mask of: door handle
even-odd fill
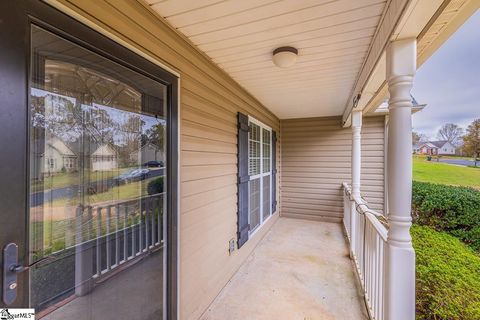
[[[11,266],[10,266],[9,270],[12,272],[16,273],[20,273],[29,269],[29,266],[13,265]]]
[[[33,266],[46,260],[54,260],[57,258],[53,256],[47,256],[40,259],[26,266],[18,265],[18,245],[14,243],[9,243],[4,247],[3,252],[3,301],[7,306],[13,303],[17,296],[17,275],[29,269]]]
[[[11,304],[16,300],[18,283],[17,282],[17,273],[24,271],[22,267],[18,265],[18,246],[14,243],[9,243],[4,247],[3,252],[3,301],[7,306]]]

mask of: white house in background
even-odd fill
[[[456,148],[449,141],[443,140],[439,141],[427,141],[413,147],[415,153],[419,154],[434,155],[456,155]]]
[[[155,161],[164,162],[165,158],[165,153],[163,149],[158,146],[152,143],[146,143],[145,145],[130,154],[130,159],[132,162],[139,163],[144,163],[150,161]]]
[[[91,154],[92,167],[91,165],[93,171],[107,171],[112,170],[118,168],[118,154],[114,147],[108,144],[102,144]]]
[[[455,155],[456,151],[456,147],[451,144],[451,142],[443,140],[441,141],[431,141],[431,143],[438,147],[438,154],[441,155]]]
[[[66,172],[77,170],[78,163],[76,154],[61,140],[56,137],[47,140],[45,144],[45,149],[43,155],[41,156],[44,167],[43,172],[47,173],[55,173],[60,172],[63,168]]]

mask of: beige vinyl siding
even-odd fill
[[[383,213],[384,209],[384,187],[385,181],[384,177],[386,148],[385,147],[385,116],[377,116],[375,117],[364,117],[361,132],[362,165],[361,170],[361,193],[364,198],[369,204],[370,208],[379,212]]]
[[[341,117],[325,117],[285,120],[281,120],[282,150],[281,196],[282,202],[282,216],[338,222],[343,218],[342,182],[351,182],[351,153],[352,137],[351,128],[341,128]],[[362,128],[362,193],[375,209],[383,211],[383,170],[384,116],[372,118],[364,118],[364,124]]]
[[[341,184],[345,181],[350,181],[351,135],[351,130],[342,128],[340,117],[327,117],[323,118],[312,118],[285,120],[281,120],[282,150],[282,184],[281,188],[282,208],[282,216],[339,222],[343,214]]]
[[[85,22],[92,23],[114,34],[128,44],[177,71],[180,75],[181,84],[180,91],[180,209],[180,311],[181,319],[198,319],[275,221],[279,214],[276,214],[240,249],[228,255],[228,241],[236,238],[237,206],[237,112],[242,112],[256,118],[277,131],[280,146],[279,119],[196,49],[149,8],[139,1],[130,0],[100,1],[66,0],[50,1]],[[280,168],[280,157],[277,155],[277,168]]]

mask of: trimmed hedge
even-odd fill
[[[444,231],[458,238],[476,250],[480,252],[480,191],[472,188],[451,186],[420,182],[413,181],[412,204],[412,211],[414,222],[421,225],[429,226],[438,231]]]
[[[424,320],[447,320],[480,319],[480,256],[457,239],[443,232],[439,232],[425,226],[413,225],[411,232],[416,253],[416,271],[417,275],[416,290],[416,299],[417,319]]]
[[[164,177],[162,176],[159,177],[149,182],[147,186],[147,193],[150,195],[161,193],[164,191]]]

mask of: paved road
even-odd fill
[[[65,187],[54,189],[46,190],[42,192],[38,192],[31,194],[30,198],[30,206],[37,206],[43,204],[45,200],[52,201],[59,199],[66,198],[70,198],[75,197],[78,193],[79,189],[79,185],[71,185]],[[149,178],[164,175],[164,168],[159,169],[151,170],[149,174]],[[109,186],[114,184],[114,179],[110,179],[106,180],[102,180],[102,182]],[[96,183],[95,181],[90,184],[95,185]]]
[[[466,166],[472,166],[474,165],[474,161],[470,160],[460,159],[444,159],[440,158],[439,162],[440,162],[457,165]],[[432,161],[436,161],[434,160],[432,159]],[[477,164],[478,166],[478,161]]]

